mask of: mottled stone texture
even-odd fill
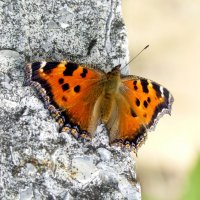
[[[84,143],[65,133],[58,133],[57,124],[48,113],[32,88],[23,84],[24,78],[24,65],[28,62],[47,60],[56,60],[69,59],[76,62],[94,65],[107,71],[115,65],[121,63],[123,67],[128,59],[127,38],[121,14],[120,0],[78,0],[59,0],[55,1],[49,0],[34,1],[28,0],[8,0],[0,2],[0,135],[0,148],[1,152],[0,167],[1,178],[0,183],[0,199],[18,199],[22,200],[41,199],[112,199],[140,199],[140,186],[135,180],[134,161],[131,153],[127,150],[109,146],[107,134],[103,126],[99,126],[94,137],[91,142]],[[124,68],[124,72],[128,70]]]

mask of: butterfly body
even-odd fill
[[[121,80],[120,78],[120,74],[119,67],[117,66],[110,72],[106,74],[105,73],[105,78],[103,78],[102,85],[103,90],[97,102],[99,101],[100,105],[99,108],[100,110],[96,112],[100,113],[99,119],[100,118],[104,124],[107,124],[110,118],[113,111],[116,98],[117,94],[118,94]]]
[[[100,70],[70,62],[65,61],[61,62],[39,62],[26,65],[26,71],[27,81],[37,89],[51,113],[53,113],[62,128],[72,128],[73,132],[85,133],[91,136],[94,134],[99,123],[104,123],[108,131],[110,143],[120,142],[124,144],[129,143],[137,149],[143,142],[146,136],[146,132],[154,127],[160,116],[166,113],[170,113],[173,100],[172,96],[167,89],[156,83],[150,80],[135,76],[125,76],[120,73],[120,66],[117,66],[107,73]]]

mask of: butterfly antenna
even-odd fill
[[[136,55],[122,68],[124,68],[128,65],[137,57],[146,49],[150,46],[148,45],[146,46]]]

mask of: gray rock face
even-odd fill
[[[0,199],[18,199],[22,200],[35,199],[111,199],[140,199],[140,185],[135,181],[134,160],[129,151],[116,147],[109,147],[107,134],[103,125],[99,126],[94,137],[91,142],[79,142],[67,133],[58,133],[57,124],[45,108],[32,87],[24,86],[24,65],[28,62],[47,60],[58,60],[69,59],[80,63],[91,64],[107,71],[119,63],[125,66],[128,57],[127,38],[121,14],[120,0],[107,1],[103,0],[92,0],[88,1],[82,0],[76,1],[60,0],[56,1],[48,0],[37,1],[23,0],[0,1],[0,116],[0,139],[1,161]],[[129,70],[123,68],[124,74]]]

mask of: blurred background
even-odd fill
[[[142,194],[143,200],[200,200],[200,1],[198,0],[164,0],[122,0],[123,14],[128,34],[130,59],[148,44],[151,46],[146,50],[130,64],[130,73],[148,78],[157,82],[163,85],[170,90],[174,97],[175,101],[172,108],[172,113],[171,117],[166,115],[157,123],[156,131],[148,133],[148,139],[145,144],[140,149],[136,159],[137,177],[142,187]]]

